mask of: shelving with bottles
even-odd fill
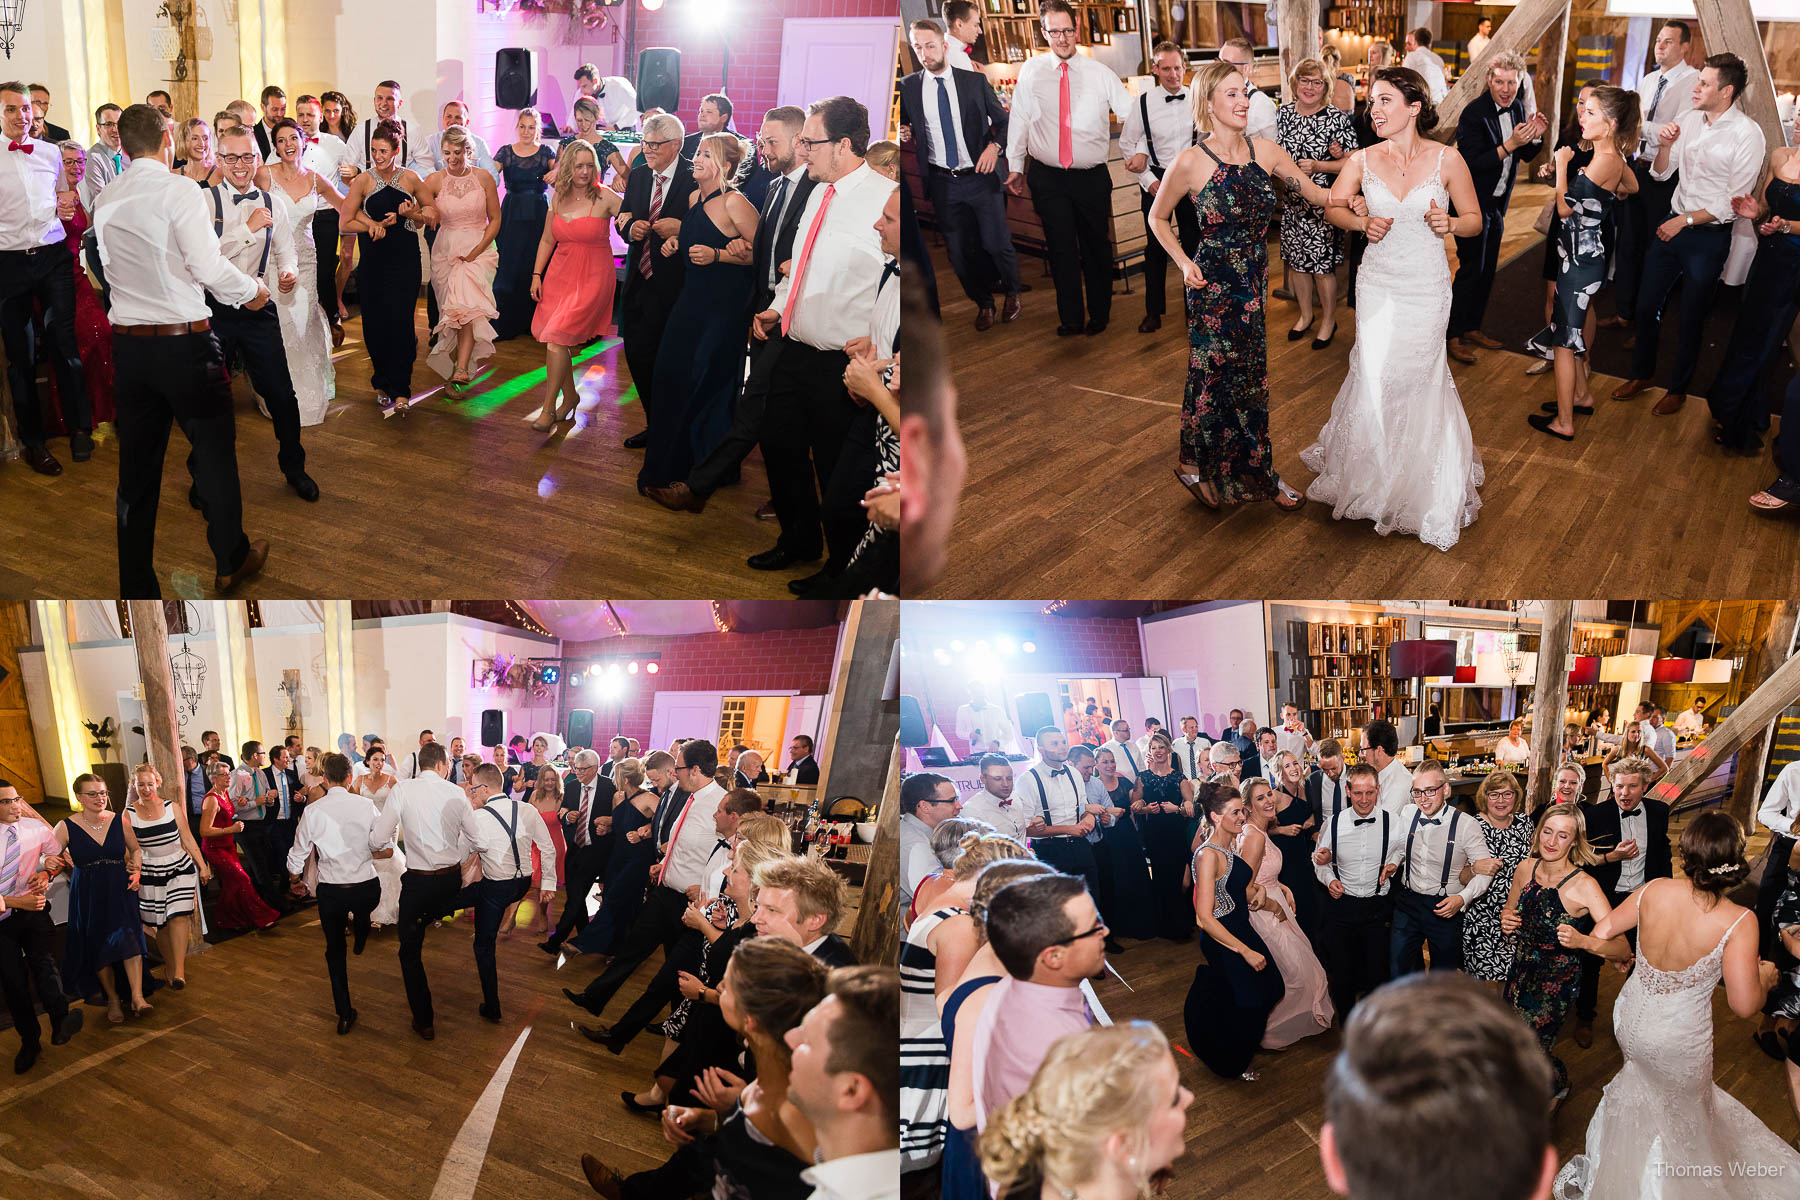
[[[1316,737],[1344,737],[1378,715],[1390,718],[1416,715],[1416,699],[1403,681],[1388,677],[1393,643],[1405,638],[1405,618],[1383,617],[1361,622],[1294,622],[1295,675],[1290,682],[1290,700],[1302,709],[1305,721]]]

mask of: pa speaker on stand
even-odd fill
[[[518,109],[537,106],[537,67],[535,51],[517,47],[497,49],[495,63],[495,103],[499,108]]]
[[[680,100],[681,53],[679,49],[671,47],[650,47],[639,51],[636,83],[639,111],[646,111],[655,108],[674,115],[678,111]]]

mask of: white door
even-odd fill
[[[722,692],[660,692],[655,695],[650,741],[651,748],[664,749],[677,737],[699,738],[711,741],[718,736]]]
[[[1163,679],[1153,678],[1120,678],[1117,683],[1120,700],[1121,714],[1131,723],[1134,733],[1142,731],[1145,718],[1154,716],[1160,720],[1166,730],[1169,722]]]
[[[786,727],[784,734],[779,763],[766,764],[772,775],[787,761],[787,746],[796,734],[805,734],[813,739],[816,752],[822,752],[824,703],[826,697],[815,695],[797,695],[790,700]]]
[[[899,32],[898,19],[790,18],[784,21],[777,101],[779,105],[795,105],[802,108],[822,97],[849,95],[868,107],[872,140],[891,137],[890,120]]]
[[[1174,716],[1170,729],[1171,737],[1180,735],[1179,725],[1175,723],[1184,715],[1198,715],[1200,707],[1198,689],[1197,671],[1192,670],[1169,671],[1166,676],[1169,704]]]

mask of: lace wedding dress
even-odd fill
[[[1682,971],[1664,971],[1652,965],[1640,950],[1634,971],[1623,986],[1613,1009],[1615,1032],[1625,1063],[1607,1087],[1588,1127],[1585,1152],[1563,1166],[1555,1181],[1556,1200],[1674,1200],[1685,1197],[1728,1197],[1734,1200],[1789,1200],[1800,1193],[1800,1155],[1739,1102],[1713,1084],[1713,994],[1722,977],[1722,960],[1727,940],[1746,911],[1708,954]]]
[[[316,192],[310,192],[297,203],[277,183],[268,190],[274,202],[284,207],[295,238],[298,282],[290,293],[274,295],[284,347],[302,427],[321,424],[335,395],[335,375],[329,326],[319,304],[317,253],[311,222],[322,202]]]
[[[1451,300],[1450,272],[1441,239],[1424,221],[1431,201],[1447,211],[1450,201],[1441,177],[1441,155],[1430,176],[1397,198],[1364,161],[1363,191],[1371,216],[1393,219],[1393,225],[1380,241],[1368,247],[1356,279],[1356,334],[1348,373],[1316,442],[1301,454],[1301,461],[1318,475],[1306,491],[1311,499],[1331,505],[1334,518],[1374,521],[1376,533],[1404,532],[1446,551],[1478,514],[1484,471],[1446,358],[1445,335]]]
[[[378,927],[398,924],[399,902],[402,879],[406,869],[406,858],[402,848],[397,844],[391,857],[374,860],[382,897],[371,916],[371,924]],[[371,800],[378,814],[384,809],[392,790],[391,784],[372,792],[367,789],[367,776],[358,779],[355,791]],[[404,830],[397,830],[397,837],[403,837]]]

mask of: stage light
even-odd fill
[[[610,669],[593,682],[601,700],[613,700],[621,696],[625,688],[625,680],[622,673]]]
[[[639,663],[634,660],[628,663],[627,668],[628,674],[634,675],[638,674],[640,667]]]
[[[686,9],[686,15],[690,23],[707,30],[723,28],[728,20],[732,5],[729,0],[691,0]]]
[[[655,661],[647,662],[645,669],[648,674],[654,675],[659,672],[659,664]]]
[[[561,669],[553,665],[546,665],[541,668],[541,681],[547,685],[554,685],[561,679]]]
[[[938,647],[933,652],[933,656],[935,660],[939,665],[946,666],[950,664],[951,660],[950,654],[943,647]]]
[[[642,6],[646,11],[653,12],[659,11],[663,6],[663,0],[642,0]]]
[[[1003,675],[1002,665],[984,643],[978,643],[976,647],[964,658],[963,662],[968,678],[973,681],[980,681],[984,683],[998,683]]]
[[[1034,642],[1030,641],[1025,641],[1021,647],[1024,654],[1035,654],[1037,648]]]
[[[950,651],[955,654],[960,654],[966,651],[966,643],[960,639],[953,639],[950,644]]]
[[[1000,654],[1004,656],[1010,656],[1016,653],[1016,646],[1013,640],[1009,637],[1000,637],[996,643],[996,647]]]
[[[583,674],[579,671],[573,671],[568,678],[568,686],[572,689],[578,689],[583,686],[584,679]]]
[[[991,645],[985,640],[980,640],[975,643],[974,649],[976,653],[986,655],[991,653]]]

